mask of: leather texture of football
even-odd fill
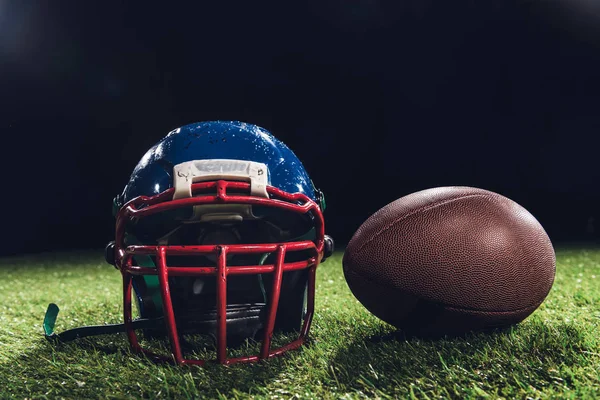
[[[353,294],[374,315],[411,335],[426,336],[460,335],[466,332],[503,327],[520,322],[540,306],[552,287],[555,275],[555,254],[551,241],[541,225],[525,208],[500,194],[472,187],[439,187],[416,192],[401,198],[380,209],[363,223],[353,236],[346,249],[343,259],[344,276]]]

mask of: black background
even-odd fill
[[[590,1],[448,1],[444,0],[279,2],[272,4],[253,2],[190,2],[186,7],[165,2],[0,1],[0,104],[2,221],[0,254],[12,254],[64,249],[101,247],[113,236],[112,201],[145,151],[172,129],[191,122],[221,119],[241,120],[263,126],[293,149],[328,200],[327,229],[342,245],[371,213],[393,200],[416,190],[445,185],[469,185],[496,191],[522,204],[540,220],[554,242],[596,240],[600,229],[597,143],[600,130],[600,42],[598,8]]]

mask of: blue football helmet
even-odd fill
[[[126,332],[133,350],[145,353],[155,359],[185,364],[202,364],[208,360],[184,357],[184,351],[189,347],[189,337],[196,335],[211,337],[216,349],[216,361],[220,363],[247,362],[268,358],[300,346],[308,335],[314,310],[315,267],[333,252],[333,241],[324,232],[323,211],[326,205],[322,192],[316,189],[300,161],[288,147],[263,128],[242,122],[213,121],[191,124],[175,129],[145,153],[137,165],[122,193],[113,200],[113,209],[116,219],[116,240],[107,246],[106,259],[122,272],[124,286],[124,323],[117,326],[87,327],[86,335],[120,331]],[[141,346],[135,331],[141,329],[147,338],[168,337],[171,355],[164,357]],[[244,343],[247,339],[261,340],[260,353],[229,358],[226,348]],[[290,333],[296,339],[275,349],[271,344],[273,332]],[[53,321],[47,326],[47,336],[65,340],[85,335],[82,331],[73,330],[57,335],[52,332]],[[132,289],[140,318],[133,319],[131,308]]]

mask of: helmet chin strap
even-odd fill
[[[263,327],[262,322],[265,310],[263,303],[258,305],[230,305],[227,310],[228,340],[231,339],[233,343],[241,344],[245,338],[254,338],[258,331]],[[53,332],[59,310],[56,304],[52,303],[48,306],[43,323],[43,328],[46,339],[52,342],[69,342],[80,338],[126,332],[125,323],[85,326],[67,330],[60,333]],[[216,338],[214,332],[216,328],[216,314],[210,312],[203,315],[194,315],[195,320],[191,320],[195,334],[200,329],[216,343]],[[163,317],[149,319],[137,319],[132,321],[133,329],[151,330],[158,331],[164,330],[165,325]],[[185,332],[185,325],[181,330]]]
[[[44,316],[43,327],[46,339],[57,342],[66,342],[85,337],[126,332],[125,324],[111,324],[91,326],[85,326],[67,330],[58,334],[54,332],[54,328],[59,310],[59,308],[55,303],[50,303]],[[132,321],[133,329],[155,329],[164,326],[164,317],[150,319],[139,319]]]

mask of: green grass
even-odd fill
[[[339,253],[318,268],[317,313],[314,320],[310,344],[285,356],[255,365],[180,367],[155,364],[128,351],[126,339],[120,335],[100,338],[90,338],[55,346],[43,339],[41,323],[48,302],[55,302],[62,308],[55,328],[59,331],[85,324],[121,322],[120,274],[102,261],[101,251],[13,257],[0,260],[0,398],[248,398],[526,398],[600,398],[600,250],[573,249],[557,250],[557,276],[554,286],[545,303],[528,320],[506,331],[488,334],[473,334],[461,339],[431,341],[386,339],[391,327],[373,317],[353,298],[343,278]]]

